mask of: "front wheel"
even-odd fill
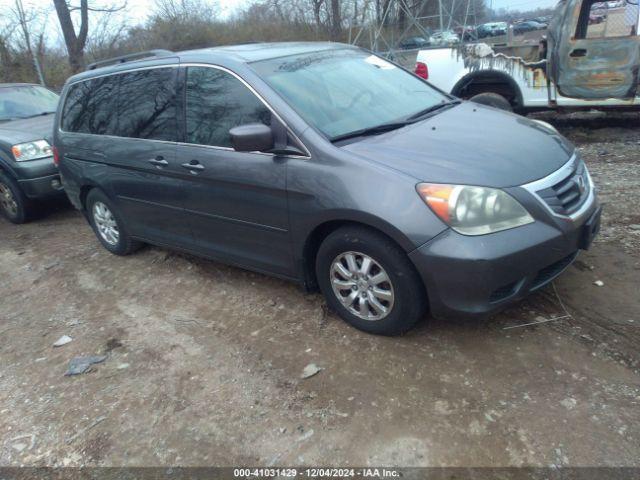
[[[33,204],[24,194],[16,181],[4,173],[0,172],[0,212],[6,219],[15,224],[22,224],[29,220],[30,215],[32,214]]]
[[[426,300],[423,285],[413,266],[404,252],[389,238],[365,227],[343,227],[330,234],[323,242],[319,249],[316,261],[316,273],[319,285],[329,305],[346,322],[365,332],[384,335],[396,335],[406,332],[421,318],[426,309]]]

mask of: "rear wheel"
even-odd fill
[[[329,235],[323,242],[319,249],[316,261],[316,272],[319,285],[329,305],[345,321],[358,329],[371,333],[385,335],[396,335],[407,331],[421,318],[426,309],[426,299],[421,280],[404,252],[390,239],[368,228],[355,226],[340,228]]]
[[[126,255],[138,249],[142,244],[132,239],[129,234],[122,218],[116,207],[104,193],[97,189],[92,189],[87,196],[86,204],[89,220],[99,241],[109,251],[117,255]]]
[[[499,94],[491,92],[487,92],[485,93],[481,93],[470,98],[469,100],[476,103],[489,106],[511,112],[513,108],[509,101],[503,96]]]
[[[0,172],[0,212],[6,219],[15,224],[21,224],[27,222],[31,214],[33,206],[31,201],[24,195],[17,182],[3,172]]]

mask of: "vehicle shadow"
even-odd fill
[[[71,210],[73,207],[66,196],[61,196],[46,200],[37,201],[37,207],[33,216],[33,221],[45,219],[60,212]]]

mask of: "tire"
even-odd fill
[[[487,92],[473,96],[469,100],[476,103],[489,106],[511,112],[513,111],[513,107],[507,99],[503,96],[499,94],[491,92]]]
[[[18,183],[4,172],[0,172],[0,212],[4,218],[15,224],[21,224],[27,222],[31,217],[33,213],[33,202],[26,197],[20,188]]]
[[[98,189],[92,189],[87,196],[86,203],[86,208],[87,216],[96,236],[105,249],[114,254],[123,256],[131,253],[140,248],[141,243],[132,239],[129,234],[122,216],[117,208],[113,203],[103,192]]]
[[[403,250],[387,237],[367,227],[350,226],[340,228],[327,236],[320,246],[316,259],[316,274],[319,286],[326,299],[328,306],[350,325],[365,332],[382,335],[396,335],[404,333],[414,326],[426,311],[426,295],[420,278]],[[338,267],[338,262],[346,271],[354,261],[357,268],[350,269],[360,271],[360,279],[357,275],[348,278],[344,275],[345,271]],[[364,264],[367,257],[370,267],[367,278],[362,275]],[[387,308],[385,312],[380,310],[380,306]],[[388,281],[383,281],[384,277],[381,273],[386,275]],[[360,299],[366,300],[363,306]]]

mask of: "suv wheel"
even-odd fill
[[[31,203],[19,187],[15,181],[4,173],[0,172],[0,213],[12,223],[19,224],[26,222],[28,220],[31,209]]]
[[[426,299],[421,280],[406,255],[396,244],[386,237],[372,230],[362,227],[343,227],[330,234],[323,242],[319,249],[316,261],[316,273],[319,285],[330,307],[338,313],[340,317],[353,326],[366,332],[385,335],[396,335],[407,331],[421,318],[426,309]]]
[[[127,231],[121,216],[113,204],[104,193],[97,189],[93,189],[88,193],[86,204],[89,220],[98,239],[107,250],[117,255],[126,255],[134,251],[139,248],[141,244],[131,238]]]

